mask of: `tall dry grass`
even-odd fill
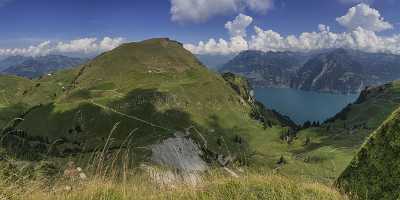
[[[321,184],[313,182],[305,182],[297,180],[293,180],[276,175],[258,175],[260,174],[247,175],[240,178],[232,178],[220,175],[210,175],[200,184],[196,186],[181,184],[177,184],[173,186],[159,185],[151,180],[148,176],[136,174],[129,177],[127,181],[116,180],[112,178],[104,179],[93,178],[83,183],[76,183],[76,185],[72,185],[72,190],[64,190],[66,184],[60,183],[55,187],[50,190],[44,190],[38,185],[32,185],[29,191],[20,191],[9,199],[44,200],[134,200],[157,199],[175,199],[180,200],[195,199],[204,200],[213,199],[218,200],[229,199],[274,199],[278,200],[285,199],[304,199],[333,200],[346,199],[336,191],[331,188]]]

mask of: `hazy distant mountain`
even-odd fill
[[[2,61],[0,61],[0,69],[1,73],[15,75],[30,78],[35,78],[47,73],[57,71],[57,70],[69,68],[80,65],[88,61],[88,59],[80,58],[75,58],[66,56],[58,55],[46,55],[48,56],[33,57],[15,56],[9,57]]]
[[[303,53],[285,52],[269,52],[255,51],[245,51],[241,53],[233,59],[224,65],[220,70],[222,72],[231,72],[242,75],[248,78],[253,86],[272,87],[289,87],[292,79],[295,77],[297,71],[309,57],[308,54]]]
[[[341,49],[337,49],[327,53],[317,55],[311,59],[298,71],[296,79],[292,83],[292,87],[307,90],[332,92],[345,93],[349,93],[360,92],[365,86],[378,85],[395,80],[400,78],[400,56],[388,54],[365,53],[358,51]]]
[[[217,70],[219,69],[225,64],[235,57],[235,54],[230,54],[228,55],[196,55],[197,58],[206,66],[211,69],[215,69]]]
[[[11,66],[19,65],[21,64],[28,59],[29,59],[29,57],[19,56],[11,56],[1,60],[0,61],[0,72],[6,69]]]
[[[377,53],[367,53],[359,51],[343,49],[335,49],[327,51],[307,54],[286,52],[269,52],[265,53],[257,51],[245,51],[226,64],[221,70],[225,72],[227,71],[243,75],[250,79],[254,86],[263,87],[288,87],[306,90],[337,93],[355,93],[359,92],[366,86],[383,84],[400,78],[400,56],[391,54]]]

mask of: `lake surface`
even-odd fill
[[[333,116],[344,108],[348,104],[354,102],[358,98],[359,94],[346,95],[312,92],[286,88],[254,88],[256,99],[268,107],[288,116],[297,123],[303,123],[308,120],[311,121],[318,121],[322,122]]]

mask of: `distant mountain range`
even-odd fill
[[[28,57],[20,56],[11,56],[1,60],[0,61],[0,72],[1,72],[10,67],[13,66],[22,64],[24,61],[28,59]]]
[[[16,56],[12,56],[0,61],[0,73],[4,74],[15,75],[24,77],[29,78],[36,78],[44,74],[45,74],[63,69],[65,69],[80,65],[88,61],[88,59],[84,58],[75,58],[66,56],[58,55],[48,55],[46,56],[34,57]]]
[[[290,87],[291,81],[296,74],[296,71],[301,68],[308,58],[307,54],[300,53],[286,52],[273,52],[251,51],[244,51],[223,66],[219,71],[226,72],[231,72],[242,75],[248,78],[254,86],[279,87]]]
[[[303,53],[283,52],[244,51],[223,66],[220,70],[222,72],[231,72],[245,76],[250,80],[253,86],[260,87],[287,87],[305,90],[336,93],[358,93],[366,86],[383,84],[400,78],[400,56],[391,54],[379,53],[367,53],[355,50],[341,49],[334,49],[321,52]]]
[[[236,54],[220,55],[201,55],[199,54],[195,56],[202,62],[203,66],[204,65],[211,69],[216,70],[217,70],[224,66],[224,64],[228,62],[236,56]]]

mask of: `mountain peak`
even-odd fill
[[[124,84],[132,78],[127,75],[134,74],[139,80],[150,74],[154,76],[166,76],[180,74],[195,69],[205,69],[205,67],[199,62],[195,56],[185,49],[183,47],[180,43],[166,38],[155,38],[138,42],[126,43],[108,52],[101,54],[84,66],[80,75],[77,81],[83,84],[91,85],[95,85],[97,81],[101,82],[107,80]]]
[[[168,38],[153,38],[145,40],[138,42],[134,42],[122,44],[120,47],[127,47],[139,45],[157,46],[167,47],[170,45],[178,45],[182,47],[183,47],[183,44],[174,40],[172,40]]]

